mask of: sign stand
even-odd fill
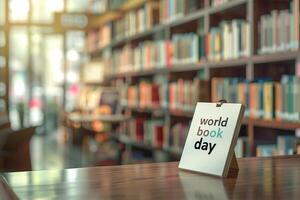
[[[226,100],[221,100],[216,103],[199,102],[196,107],[184,147],[180,161],[179,166],[180,169],[208,174],[223,177],[236,177],[239,169],[236,157],[234,150],[238,137],[242,119],[245,109],[243,105],[238,103],[227,103]]]
[[[235,153],[236,152],[234,152],[232,157],[230,163],[227,176],[225,176],[229,178],[233,177],[237,177],[237,176],[239,169],[237,159]],[[227,103],[227,101],[223,99],[221,100],[218,102],[217,101],[216,107],[220,107],[224,104],[222,103]]]
[[[232,178],[237,177],[239,169],[237,159],[235,153],[234,153],[232,157],[228,172],[227,176],[228,178]]]

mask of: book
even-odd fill
[[[113,87],[101,87],[101,92],[99,102],[99,110],[102,114],[111,115],[115,115],[120,113],[120,106],[119,108],[120,103],[119,99],[120,97],[120,93],[118,89]]]
[[[111,24],[109,23],[106,24],[101,26],[97,29],[89,31],[87,34],[86,44],[86,48],[89,53],[93,53],[107,46],[111,43],[112,38],[111,31]]]
[[[186,6],[185,1],[179,0],[161,0],[160,3],[160,14],[162,17],[162,23],[168,23],[173,21],[185,15]]]
[[[184,111],[189,112],[193,111],[197,102],[201,101],[202,102],[207,102],[209,101],[210,87],[210,83],[207,81],[198,79],[196,76],[193,80],[187,80],[179,79],[176,81],[170,83],[169,86],[169,100],[170,110]]]
[[[249,146],[248,137],[242,136],[238,138],[237,141],[236,145],[234,150],[237,158],[245,157],[249,155],[250,154],[249,150]]]
[[[300,15],[299,16],[300,8],[300,1],[298,0],[294,0],[290,3],[293,3],[293,12],[294,18],[293,16],[294,22],[293,20],[294,24],[294,43],[293,48],[295,49],[299,49],[300,45],[300,39],[299,41],[300,33],[300,29],[299,31],[300,27],[299,28],[300,24],[300,19],[299,21]]]
[[[167,135],[165,133],[166,130],[164,122],[161,120],[156,119],[136,118],[130,120],[129,123],[128,135],[132,141],[140,143],[144,145],[161,149],[163,148],[165,140],[169,139],[164,137]]]
[[[296,140],[295,136],[292,136],[289,135],[285,136],[277,136],[277,155],[293,155],[296,147]]]
[[[182,34],[173,34],[171,42],[172,42],[172,46],[173,52],[171,60],[172,64],[184,64],[197,63],[199,59],[199,38],[197,34],[195,33],[186,33]]]
[[[150,1],[139,7],[137,8],[124,13],[124,15],[118,19],[112,22],[112,31],[113,39],[115,40],[119,40],[127,38],[146,31],[151,29],[153,27],[161,22],[160,11],[159,2],[155,1]]]
[[[259,49],[258,53],[262,54],[283,51],[298,49],[299,47],[299,0],[295,0],[290,2],[290,9],[276,10],[272,10],[270,13],[262,15],[259,20],[258,26],[259,40]]]
[[[266,157],[276,155],[276,145],[272,144],[266,144],[264,145],[257,145],[256,150],[256,156],[261,157]]]
[[[185,141],[188,131],[188,127],[189,123],[178,122],[170,127],[170,130],[169,137],[166,141],[164,147],[172,150],[177,152],[181,152],[184,146]]]
[[[212,101],[217,101],[220,99],[225,99],[230,102],[238,102],[244,104],[246,107],[245,116],[258,119],[272,120],[275,119],[280,120],[299,121],[299,103],[300,99],[299,92],[300,78],[292,75],[283,75],[280,82],[273,81],[269,78],[260,78],[249,83],[247,80],[239,78],[212,78],[212,82],[211,91]]]
[[[283,101],[282,103],[283,98],[283,94],[282,85],[279,83],[275,83],[275,92],[276,96],[275,103],[275,119],[280,120],[284,119],[283,118],[282,116],[283,114]]]
[[[164,96],[165,90],[164,92],[165,88],[162,84],[164,83],[159,84],[143,80],[137,85],[131,85],[127,87],[127,99],[125,102],[128,104],[122,106],[127,106],[132,108],[147,109],[154,109],[163,108],[167,101],[165,98],[167,98],[165,94]]]
[[[216,61],[239,58],[240,57],[245,57],[250,55],[250,27],[248,22],[242,19],[235,19],[230,21],[222,21],[218,27],[211,27],[210,31],[207,35],[206,39],[208,40],[206,43],[206,55],[208,60]]]
[[[168,41],[160,40],[155,41],[145,41],[140,43],[135,47],[127,45],[120,49],[114,50],[112,55],[112,60],[114,71],[117,73],[129,72],[138,71],[148,70],[156,68],[164,68],[171,64],[169,56],[170,56],[170,48],[168,48]]]
[[[95,110],[98,108],[100,99],[101,92],[101,88],[97,86],[83,86],[85,87],[81,87],[79,93],[79,97],[77,100],[76,105],[77,109],[84,111],[90,111]]]

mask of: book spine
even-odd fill
[[[283,98],[282,91],[283,93],[282,89],[282,85],[279,83],[275,83],[275,93],[276,97],[275,102],[275,119],[280,120],[282,120],[282,104],[283,100],[281,99]]]
[[[300,25],[299,17],[300,19],[299,11],[299,7],[300,5],[299,0],[294,0],[294,8],[293,6],[294,10],[294,39],[295,37],[294,41],[295,45],[294,47],[295,49],[299,49],[299,40],[300,42],[299,37],[300,36],[299,29],[299,23]]]

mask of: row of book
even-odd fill
[[[136,10],[132,10],[126,13],[125,13],[123,17],[113,22],[112,29],[113,27],[113,37],[116,41],[117,40],[132,36],[150,29],[154,26],[160,23],[159,10],[159,3],[155,1],[151,1]]]
[[[245,57],[250,55],[250,27],[248,22],[242,19],[236,19],[234,20],[221,22],[218,27],[212,27],[209,32],[206,36],[206,42],[205,46],[206,52],[206,56],[208,60],[217,61],[236,58],[241,57]]]
[[[108,23],[98,28],[100,29],[97,30],[89,31],[87,37],[87,51],[91,53],[94,52],[99,49],[103,48],[111,43],[111,24]]]
[[[84,113],[88,113],[97,115],[98,114],[104,114],[109,115],[116,114],[120,112],[120,93],[117,89],[110,87],[102,87],[98,86],[91,84],[93,85],[87,85],[81,86],[75,104],[75,109],[76,111],[80,111]]]
[[[300,77],[289,75],[283,75],[280,82],[275,82],[269,79],[260,79],[252,82],[245,80],[242,78],[212,78],[212,101],[217,101],[220,99],[226,99],[230,102],[240,102],[247,106],[246,107],[245,116],[269,120],[273,119],[299,121],[300,119]]]
[[[123,48],[119,49],[113,51],[112,58],[112,66],[114,73],[121,73],[128,72],[145,70],[155,68],[159,68],[166,67],[170,62],[170,46],[169,42],[159,40],[153,42],[149,41],[143,42],[134,48],[129,45],[125,45]]]
[[[181,153],[185,144],[185,142],[189,129],[189,124],[191,123],[184,122],[186,123],[180,122],[179,122],[170,127],[168,143],[166,145],[165,143],[165,148],[167,148]]]
[[[100,97],[101,93],[101,89],[99,87],[95,86],[88,86],[80,88],[80,90],[76,103],[76,108],[77,108],[81,110],[95,110],[99,105]]]
[[[204,102],[208,102],[210,98],[210,86],[209,81],[201,80],[197,78],[192,79],[194,80],[187,80],[179,79],[176,81],[170,83],[169,86],[169,106],[170,110],[188,111],[190,112],[194,110],[196,103],[200,101]]]
[[[296,137],[292,135],[280,135],[276,137],[276,144],[260,144],[256,146],[256,156],[265,156],[284,155],[288,155],[299,154],[300,152],[297,151],[297,146],[299,145],[298,140],[300,140]],[[237,157],[249,157],[250,155],[250,150],[249,141],[247,136],[242,136],[238,138],[235,148],[235,153]]]
[[[189,130],[189,126],[190,122],[178,122],[174,124],[169,128],[164,124],[163,120],[155,119],[135,118],[130,121],[128,127],[127,134],[132,141],[140,143],[152,147],[170,150],[180,153],[184,147],[186,138]],[[260,144],[256,146],[256,155],[259,156],[287,155],[291,155],[297,153],[297,145],[299,145],[297,137],[289,135],[279,135],[276,139],[276,144]],[[235,148],[235,153],[237,157],[250,157],[250,150],[249,141],[247,136],[242,136],[237,139],[237,142]]]
[[[192,112],[197,102],[201,101],[204,102],[208,102],[210,98],[210,85],[209,81],[202,80],[196,77],[191,80],[178,79],[177,81],[173,81],[169,83],[166,80],[165,82],[161,81],[158,83],[146,81],[141,81],[138,85],[134,85],[118,84],[122,91],[127,91],[127,93],[123,93],[122,98],[123,106],[128,106],[128,107],[145,109],[160,108],[168,108],[171,110],[175,111]]]
[[[194,0],[184,0],[186,1],[178,0],[161,0],[160,3],[161,22],[164,23],[168,23],[178,19],[189,13],[193,12],[204,7],[204,1]]]
[[[123,48],[119,49],[113,51],[112,56],[112,63],[113,73],[120,73],[129,72],[133,71],[133,52],[132,48],[128,45],[125,45]]]
[[[129,121],[127,128],[127,134],[130,139],[135,142],[141,143],[141,144],[153,147],[158,148],[169,150],[176,152],[181,152],[184,146],[186,137],[188,133],[189,127],[189,122],[180,122],[176,123],[170,127],[166,126],[163,120],[155,119],[136,118]]]
[[[170,67],[177,64],[184,64],[197,63],[199,58],[199,38],[197,34],[193,33],[188,33],[184,34],[174,34],[171,41],[165,40],[147,41],[139,43],[138,45],[134,47],[127,45],[120,49],[114,50],[112,59],[113,61],[113,67],[116,73],[120,73],[124,72],[145,70],[153,68],[157,68]]]
[[[238,158],[245,157],[249,157],[250,155],[250,150],[249,141],[247,136],[241,136],[239,137],[238,137],[236,145],[234,150],[235,152],[236,157]]]
[[[272,53],[278,51],[283,51],[297,49],[299,48],[299,0],[291,1],[290,11],[289,9],[281,10],[272,10],[270,14],[265,14],[260,17],[258,29],[260,42],[260,46],[259,53],[263,54],[264,53]]]
[[[166,144],[167,140],[167,129],[163,121],[164,120],[154,120],[142,118],[137,118],[129,121],[128,126],[128,135],[133,141],[147,145],[158,148],[163,148],[164,145],[164,141]]]
[[[164,104],[166,104],[166,92],[164,92],[166,86],[160,86],[159,84],[146,82],[147,81],[142,81],[137,85],[133,85],[128,87],[127,94],[127,106],[135,108],[143,108],[141,109],[150,108],[159,108],[163,107]]]
[[[287,135],[285,136],[277,136],[276,143],[277,144],[265,144],[257,145],[256,150],[256,156],[265,156],[284,155],[292,155],[296,153],[297,143],[297,139],[295,136]]]
[[[213,61],[217,61],[249,56],[250,52],[249,31],[249,24],[243,20],[233,20],[230,22],[222,22],[219,28],[215,27],[206,35],[200,35],[193,33],[173,34],[171,41],[165,40],[167,41],[162,40],[141,42],[138,46],[134,47],[127,45],[120,49],[115,50],[113,53],[113,66],[115,69],[116,73],[162,67],[169,67],[173,65],[195,63],[204,58]]]
[[[133,69],[134,71],[145,70],[149,69],[154,68],[164,67],[170,65],[170,53],[171,55],[170,48],[170,43],[167,41],[162,40],[159,40],[155,41],[148,41],[139,43],[137,47],[133,49]]]
[[[188,33],[184,34],[174,34],[172,37],[172,64],[182,64],[189,63],[187,64],[193,63],[197,63],[199,59],[199,36],[195,33]]]

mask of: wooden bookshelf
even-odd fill
[[[241,66],[245,66],[249,63],[250,59],[251,58],[240,58],[236,59],[222,60],[218,62],[207,62],[207,67],[212,68],[223,68],[230,67]]]
[[[194,113],[191,111],[192,112],[187,111],[175,110],[170,110],[170,115],[177,117],[181,117],[190,118],[190,119],[192,118]]]
[[[121,16],[119,12],[114,10],[112,11],[108,11],[96,16],[90,17],[89,20],[88,29],[92,29],[96,27],[98,27],[104,24],[119,18]]]
[[[247,119],[248,122],[247,122],[249,126],[260,127],[276,129],[287,130],[293,130],[300,129],[300,122],[286,121],[272,120],[254,119]]]
[[[205,9],[200,9],[200,10],[195,12],[182,17],[182,18],[165,24],[166,29],[170,29],[170,28],[182,25],[188,23],[192,21],[194,21],[202,17],[203,17],[208,14],[208,11]]]
[[[202,69],[204,69],[205,65],[205,62],[199,62],[201,63],[196,63],[184,64],[180,64],[174,65],[170,67],[169,68],[169,72],[183,72],[194,71]]]
[[[264,68],[256,65],[272,64],[280,62],[295,61],[300,58],[300,52],[299,47],[294,50],[285,50],[278,52],[259,54],[258,40],[258,22],[261,15],[267,13],[273,9],[277,9],[282,8],[276,3],[263,10],[264,3],[258,0],[232,0],[224,4],[215,7],[211,6],[209,0],[203,0],[205,6],[195,11],[185,14],[180,18],[159,24],[154,26],[150,29],[131,36],[122,38],[117,40],[112,39],[112,43],[92,54],[93,59],[98,56],[100,57],[103,50],[109,50],[120,49],[126,45],[136,45],[142,41],[150,41],[157,40],[156,36],[162,33],[164,40],[170,40],[173,34],[180,33],[185,33],[185,29],[198,34],[199,21],[203,20],[205,33],[209,32],[209,28],[217,26],[223,20],[230,20],[241,17],[249,22],[251,36],[250,37],[250,49],[249,56],[238,57],[238,58],[215,61],[211,61],[207,59],[202,59],[197,62],[182,64],[173,64],[166,66],[153,66],[153,68],[139,71],[132,71],[107,75],[106,79],[110,84],[117,79],[129,80],[130,84],[138,82],[138,80],[147,78],[153,80],[157,75],[161,75],[165,76],[167,80],[172,81],[184,76],[186,81],[193,79],[198,71],[204,71],[206,80],[211,80],[215,75],[222,77],[230,77],[238,75],[250,81],[256,79],[255,68]],[[300,122],[280,121],[273,120],[253,119],[243,118],[243,126],[246,126],[246,130],[251,148],[251,155],[255,156],[255,145],[254,129],[261,128],[272,129],[275,135],[277,130],[294,131],[300,128]],[[187,112],[179,110],[164,109],[165,123],[172,124],[174,118],[181,118],[186,121],[192,118],[194,112]],[[140,1],[130,1],[127,5],[120,8],[123,14],[129,10],[133,10],[144,5],[150,1],[142,0]],[[125,108],[136,113],[147,113],[152,115],[160,109],[155,109]],[[243,73],[231,71],[240,67]],[[265,134],[262,130],[260,134]],[[267,3],[273,2],[269,0]]]
[[[244,117],[242,123],[244,125],[246,125],[252,128],[255,127],[260,127],[276,129],[287,130],[293,130],[300,129],[300,122],[296,121],[292,121],[274,120],[257,119]],[[193,116],[194,112],[192,111],[188,111],[169,109],[170,110],[163,108],[153,108],[155,109],[149,108],[148,108],[126,107],[126,109],[128,109],[136,112],[149,113],[153,113],[161,111],[165,114],[170,114],[171,116],[178,117],[182,117],[187,118],[191,120]]]
[[[151,114],[153,116],[159,117],[160,116],[165,116],[163,115],[168,114],[168,110],[165,108],[160,107],[152,108],[147,108],[131,107],[123,107],[123,109],[126,109],[131,111],[132,112],[142,113]]]
[[[294,60],[300,57],[300,51],[298,50],[293,50],[295,51],[290,51],[278,52],[269,54],[261,55],[254,55],[252,58],[253,63],[269,63],[281,61]]]
[[[206,61],[202,61],[199,63],[181,64],[173,65],[169,67],[165,66],[161,66],[157,68],[155,67],[151,69],[147,70],[138,71],[122,73],[117,73],[112,75],[108,75],[106,79],[110,79],[124,77],[138,77],[151,76],[164,73],[181,72],[195,71],[207,68],[221,68],[241,66],[246,66],[251,64],[257,64],[277,62],[285,61],[290,60],[295,60],[300,57],[300,50],[294,50],[296,51],[283,52],[279,52],[270,54],[262,55],[256,55],[249,57],[234,59],[226,60],[222,60],[218,62]]]

